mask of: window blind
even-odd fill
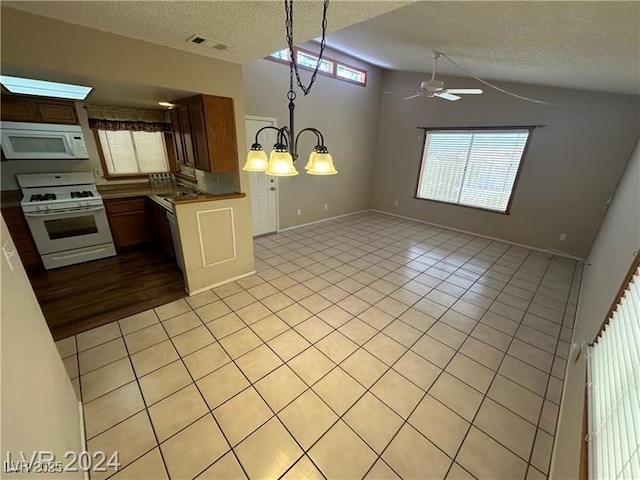
[[[162,172],[168,171],[168,163],[163,133],[159,132],[151,132],[120,130],[121,131],[98,130],[99,137],[106,166],[110,174],[116,175],[141,173]]]
[[[530,132],[526,129],[520,130],[427,131],[417,192],[419,198],[441,201],[505,212],[507,208]]]
[[[588,428],[589,464],[590,477],[600,479],[640,479],[640,274],[640,266],[633,275],[608,323],[594,344],[588,348],[587,355]]]

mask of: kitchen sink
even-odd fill
[[[171,198],[190,197],[196,197],[200,194],[182,191],[178,191],[180,192],[176,192],[160,193],[156,195],[163,198]]]

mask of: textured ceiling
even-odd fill
[[[329,9],[329,46],[384,68],[415,72],[430,72],[432,65],[431,50],[441,50],[470,72],[487,79],[640,95],[640,2],[594,1],[579,2],[513,1],[437,1],[404,2],[353,0],[332,0]],[[3,1],[2,5],[80,25],[241,64],[254,60],[285,47],[283,1],[88,1]],[[300,44],[320,34],[321,1],[296,1],[295,8],[295,42]],[[229,45],[228,50],[220,51],[186,42],[194,33]],[[443,58],[437,66],[441,74],[465,76]],[[480,86],[472,80],[470,87]]]
[[[540,2],[536,1],[522,2],[451,1],[447,2],[417,2],[331,34],[328,44],[339,50],[388,69],[416,72],[430,72],[433,63],[430,51],[437,50],[447,53],[454,61],[481,78],[640,95],[640,2]],[[461,76],[465,75],[444,59],[438,62],[439,73]],[[481,86],[472,80],[469,87]]]
[[[286,47],[284,35],[284,2],[280,0],[240,1],[86,1],[3,1],[2,5],[35,14],[124,36],[241,64],[255,60]],[[332,1],[329,6],[328,31],[339,29],[381,14],[407,4],[407,1],[381,1],[351,0],[347,1]],[[321,35],[322,1],[299,1],[294,4],[295,43],[302,43]],[[225,50],[216,50],[186,41],[194,34],[226,44],[229,48]]]

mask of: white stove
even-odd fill
[[[77,173],[23,174],[16,176],[23,195],[21,205],[45,268],[50,269],[116,255],[102,199],[96,188],[91,172],[77,172]]]
[[[53,174],[31,174],[17,175],[23,196],[21,203],[23,211],[43,211],[78,208],[103,204],[102,199],[94,183],[92,174],[88,172],[81,172],[77,173]]]

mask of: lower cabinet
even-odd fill
[[[169,222],[166,215],[168,210],[147,197],[146,203],[154,239],[169,255],[175,258],[175,251]]]
[[[121,199],[108,199],[104,201],[115,246],[119,252],[142,245],[154,242],[161,246],[168,254],[175,258],[174,247],[169,223],[166,216],[167,210],[152,200],[144,196]]]
[[[2,208],[2,214],[8,229],[15,244],[18,253],[26,271],[35,271],[43,268],[40,257],[26,220],[20,206],[6,207]]]
[[[152,242],[154,238],[146,208],[145,197],[139,197],[120,199],[108,199],[104,201],[114,243],[117,250],[122,251],[141,245]]]

